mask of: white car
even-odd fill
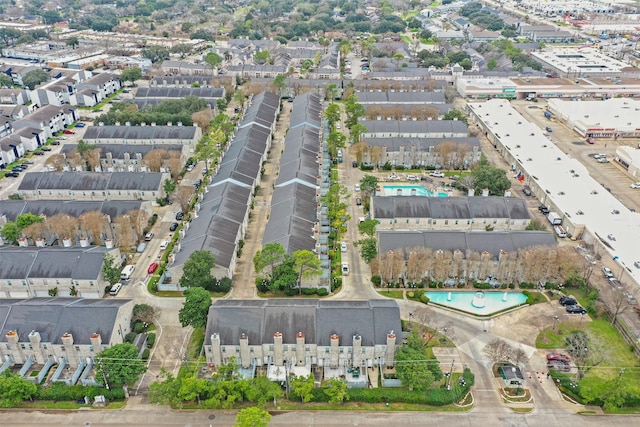
[[[410,181],[416,181],[418,180],[417,176],[413,175],[407,175],[407,180]]]
[[[634,182],[636,183],[632,183],[630,187],[634,189],[639,189],[640,187],[640,182]]]
[[[346,242],[341,242],[340,246],[341,252],[347,252],[347,246]]]
[[[396,181],[400,179],[397,175],[393,174],[391,175],[390,175],[388,179],[394,181]]]
[[[356,192],[360,192],[361,188],[359,184],[355,184],[354,187],[354,191]]]
[[[336,129],[341,129],[341,125],[340,122],[337,122],[336,125]]]
[[[168,244],[168,240],[162,240],[160,244],[160,250],[165,250],[167,248]]]
[[[437,171],[433,171],[428,174],[431,176],[436,177],[443,178],[445,177],[444,173]]]

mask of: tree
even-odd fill
[[[30,399],[37,393],[37,386],[33,383],[17,375],[12,374],[8,369],[0,375],[0,406],[5,407],[12,407],[24,400]]]
[[[144,154],[143,160],[145,164],[150,172],[159,172],[162,166],[163,162],[167,157],[168,153],[166,149],[153,149]]]
[[[179,312],[179,319],[183,327],[190,326],[196,328],[200,328],[206,326],[208,311],[212,303],[210,294],[206,289],[198,287],[192,287],[184,290],[185,302]]]
[[[96,373],[97,371],[96,379],[99,381],[104,381],[108,389],[111,386],[121,387],[125,384],[136,382],[140,375],[146,371],[145,363],[138,357],[139,351],[135,345],[128,343],[114,345],[104,350],[96,355]]]
[[[347,391],[347,383],[337,378],[333,378],[326,382],[325,381],[324,391],[329,399],[329,403],[334,404],[342,404],[345,400],[349,400],[349,395]]]
[[[443,120],[458,120],[467,123],[468,119],[466,115],[462,112],[456,109],[452,109],[443,115]]]
[[[133,309],[132,314],[132,319],[141,321],[150,324],[154,322],[156,317],[156,313],[154,307],[147,304],[136,304]]]
[[[14,84],[12,78],[9,76],[3,73],[0,73],[0,87],[5,87],[9,88],[13,87]]]
[[[204,61],[211,67],[212,71],[212,74],[215,74],[215,69],[221,65],[222,61],[222,57],[216,53],[214,52],[210,52],[205,56]]]
[[[303,403],[307,403],[311,401],[313,397],[314,384],[314,380],[313,375],[310,374],[306,376],[297,376],[292,374],[290,378],[289,383],[292,388],[292,393],[296,396],[300,398]]]
[[[105,253],[103,259],[102,274],[104,279],[110,284],[112,285],[119,282],[120,280],[121,271],[113,256],[107,253]]]
[[[253,259],[255,271],[259,274],[268,266],[270,267],[270,277],[273,278],[273,274],[275,270],[275,265],[283,261],[285,254],[285,250],[280,243],[269,243],[263,247],[263,249],[257,251]]]
[[[483,189],[488,189],[491,195],[503,195],[505,190],[510,188],[511,184],[504,170],[491,166],[486,159],[483,157],[477,166],[472,170],[471,174],[475,180],[475,190],[477,194],[480,194]]]
[[[358,242],[361,248],[361,256],[364,261],[368,264],[378,255],[377,248],[377,240],[372,237],[363,239]]]
[[[19,229],[22,230],[31,225],[37,223],[44,221],[44,218],[38,215],[31,213],[26,213],[21,215],[17,216],[16,223]]]
[[[489,70],[493,70],[497,67],[498,63],[496,59],[494,58],[495,59],[490,59],[487,63],[487,67]]]
[[[376,177],[372,175],[366,174],[360,181],[360,187],[366,198],[372,197],[376,192],[378,185],[378,181]]]
[[[36,69],[26,73],[22,80],[25,86],[32,90],[39,84],[48,80],[48,75],[45,71],[40,69]]]
[[[2,228],[0,232],[4,240],[12,244],[16,242],[20,236],[20,230],[15,222],[9,220]]]
[[[207,250],[193,251],[182,268],[182,276],[180,279],[180,286],[187,288],[196,287],[206,288],[216,279],[211,275],[211,271],[216,265],[216,258]]]
[[[175,196],[180,206],[182,212],[187,212],[189,209],[191,200],[196,190],[191,186],[179,186],[176,192]]]
[[[532,219],[530,223],[525,227],[525,230],[530,231],[543,231],[548,230],[546,226],[543,222],[538,219]]]
[[[72,47],[74,50],[78,45],[79,47],[79,41],[77,37],[73,36],[68,39],[67,38],[66,45]]]
[[[335,124],[340,121],[341,110],[339,104],[332,103],[325,109],[325,116],[328,122],[331,129],[335,128]]]
[[[164,61],[170,57],[170,53],[168,49],[164,47],[160,46],[152,46],[142,49],[141,54],[143,57],[149,59],[153,63]]]
[[[486,345],[485,346],[482,351],[485,356],[493,363],[497,363],[503,361],[510,361],[512,358],[514,350],[512,346],[508,344],[505,340],[499,338],[495,338]]]
[[[236,416],[235,421],[233,425],[235,427],[267,427],[271,418],[269,412],[262,410],[257,407],[251,407],[240,410]]]
[[[375,237],[376,232],[376,228],[379,223],[379,221],[374,219],[375,220],[366,220],[359,223],[358,228],[361,233],[366,235],[372,238]]]
[[[277,399],[283,395],[281,386],[277,383],[271,381],[265,376],[257,376],[250,381],[249,386],[246,392],[247,397],[250,401],[258,403],[261,406],[268,402],[273,401],[275,406]]]
[[[311,251],[307,250],[299,250],[292,253],[295,263],[295,265],[299,272],[298,281],[299,281],[298,286],[301,293],[301,289],[302,281],[303,277],[310,277],[315,275],[320,272],[320,261],[317,255]]]
[[[122,81],[127,82],[125,81],[130,81],[133,85],[138,79],[139,81],[142,77],[142,72],[139,68],[135,67],[130,67],[122,71],[120,76]]]
[[[254,60],[257,64],[262,65],[268,63],[270,63],[272,59],[270,52],[267,50],[263,50],[256,52],[254,55]]]
[[[603,343],[585,331],[578,330],[572,332],[565,338],[566,350],[572,358],[575,365],[578,370],[578,380],[582,379],[586,373],[603,362],[606,356],[606,351]]]
[[[413,348],[407,345],[401,347],[397,353],[396,358],[396,372],[403,385],[407,387],[411,390],[422,391],[426,390],[432,385],[435,380],[433,373],[429,368],[430,361],[425,361],[426,357],[424,349]]]
[[[285,76],[283,74],[279,74],[274,78],[273,83],[273,85],[275,88],[278,95],[282,96],[283,92],[287,85]]]

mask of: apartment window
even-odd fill
[[[22,344],[20,345],[22,349],[25,349],[25,344]]]
[[[448,225],[448,220],[445,220],[444,223],[446,225]]]
[[[250,353],[253,353],[254,352],[254,348],[250,348]]]
[[[27,282],[26,284],[26,280],[22,280],[22,285],[25,286],[26,286]]]
[[[330,353],[330,347],[326,347],[325,349],[325,353]]]
[[[364,348],[362,348],[361,351],[362,354],[365,354],[366,353],[366,349]]]
[[[344,348],[340,348],[339,351],[339,353],[344,353]]]
[[[458,225],[458,220],[455,220],[455,225]]]
[[[56,285],[59,285],[60,283],[60,281],[58,280],[56,280]]]
[[[33,350],[33,348],[32,344],[29,344],[29,349],[32,350]]]
[[[310,351],[310,346],[307,345],[305,348],[306,351]]]
[[[94,347],[90,345],[89,347],[89,351],[92,352],[94,351]]]
[[[288,345],[284,345],[283,347],[284,351],[288,351]]]
[[[75,346],[75,350],[78,351],[80,351],[80,346]]]
[[[348,353],[351,354],[352,353],[352,349],[350,348],[348,348]]]
[[[64,351],[65,351],[65,346],[63,346],[65,345],[61,346],[61,350]]]
[[[296,346],[294,345],[292,345],[291,348],[292,351],[295,351],[296,350]]]
[[[274,349],[274,345],[269,345],[269,351],[273,351]]]
[[[415,221],[416,224],[419,224],[420,222],[419,218],[418,220],[417,218]]]
[[[45,344],[43,344],[43,349],[46,350],[48,349],[48,346]]]
[[[93,281],[91,281],[89,282],[90,286],[94,286],[94,285]]]
[[[11,286],[12,284],[10,280],[7,281],[8,286]]]
[[[226,352],[226,347],[224,346],[222,346],[221,349],[222,352]]]
[[[497,224],[497,220],[494,219],[493,222],[493,224]]]

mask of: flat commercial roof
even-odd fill
[[[558,99],[548,99],[548,106],[549,110],[562,116],[568,121],[581,126],[585,129],[601,128],[604,129],[610,128],[616,130],[633,131],[640,126],[638,119],[640,116],[640,101],[629,98],[611,98],[606,100],[580,101],[565,101]]]
[[[630,65],[602,53],[596,49],[588,47],[569,47],[559,47],[557,48],[551,48],[541,51],[532,51],[531,55],[552,66],[561,72],[566,74],[573,73],[578,77],[581,75],[620,73],[626,68],[630,67]]]
[[[542,200],[543,204],[551,201],[558,207],[560,216],[577,226],[581,224],[592,234],[600,238],[610,255],[623,264],[638,283],[640,279],[640,269],[633,268],[633,264],[640,259],[637,242],[640,238],[640,215],[633,213],[592,177],[582,163],[566,154],[544,136],[542,130],[522,117],[506,100],[495,99],[482,103],[468,103],[468,108],[485,127],[499,139],[516,161],[516,168],[524,173],[526,182],[536,182],[546,194]]]

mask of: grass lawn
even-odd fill
[[[402,291],[392,290],[386,291],[388,290],[378,290],[378,293],[383,296],[396,299],[404,299],[404,292]]]
[[[195,328],[191,336],[187,349],[187,357],[194,360],[198,358],[204,342],[204,338],[205,330],[204,328]]]
[[[561,323],[556,326],[556,330],[547,329],[540,334],[536,340],[536,347],[545,349],[564,348],[565,344],[565,337],[573,331],[581,329],[586,330],[601,340],[606,352],[605,360],[598,366],[587,372],[586,377],[595,376],[605,379],[612,379],[619,375],[621,367],[634,368],[625,370],[625,376],[630,375],[640,381],[640,363],[637,358],[631,350],[629,346],[614,327],[610,325],[608,321],[604,319],[596,319],[590,322],[586,321],[579,323],[574,322],[568,323]]]
[[[312,402],[304,404],[290,401],[278,401],[278,407],[284,410],[352,410],[375,411],[383,412],[402,411],[427,411],[450,412],[464,412],[472,409],[472,406],[466,407],[460,407],[452,405],[448,406],[434,406],[406,403],[390,403],[388,407],[383,403],[347,402],[340,405],[319,402],[315,403]]]

